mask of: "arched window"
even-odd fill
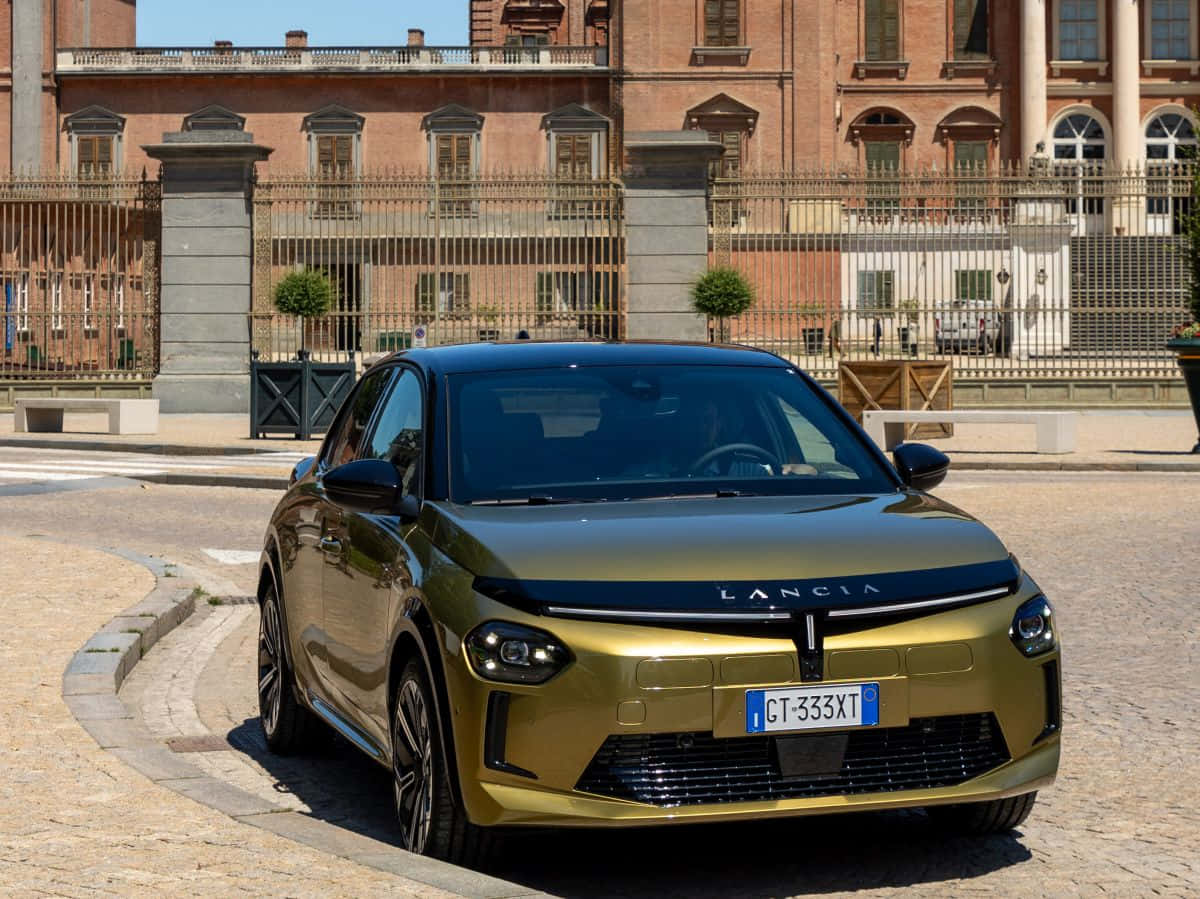
[[[1106,137],[1104,128],[1096,118],[1085,113],[1071,113],[1059,121],[1053,132],[1053,155],[1056,160],[1073,161],[1102,161],[1106,155]]]
[[[1102,226],[1104,211],[1103,180],[1087,177],[1089,171],[1100,166],[1106,157],[1107,139],[1105,128],[1097,118],[1083,111],[1069,113],[1059,120],[1052,132],[1053,157],[1057,168],[1070,176],[1072,197],[1067,200],[1067,212],[1072,215],[1083,214],[1076,222],[1080,231],[1089,233]]]
[[[1178,112],[1165,112],[1153,117],[1149,122],[1146,129],[1146,156],[1149,161],[1170,161],[1195,158],[1198,141],[1194,124],[1188,117]]]
[[[1189,171],[1184,167],[1175,164],[1180,161],[1197,159],[1198,141],[1194,122],[1181,111],[1165,110],[1151,117],[1147,124],[1145,133],[1147,166],[1147,224],[1150,233],[1167,234],[1181,233],[1191,204]]]

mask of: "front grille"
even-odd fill
[[[875,728],[850,731],[841,771],[833,775],[785,778],[780,773],[773,735],[715,739],[711,733],[613,735],[606,740],[575,787],[579,791],[666,807],[710,803],[741,802],[896,791],[954,786],[1007,762],[1010,757],[993,713],[914,719],[903,728]]]

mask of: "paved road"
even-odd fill
[[[775,895],[856,892],[888,896],[915,887],[927,895],[995,891],[1011,895],[1118,894],[1195,895],[1200,889],[1200,705],[1193,685],[1200,680],[1197,626],[1194,497],[1200,489],[1200,475],[970,475],[953,476],[939,494],[985,519],[1004,538],[1055,601],[1066,646],[1065,758],[1059,783],[1043,795],[1029,822],[1016,835],[975,841],[942,836],[915,813],[823,818],[760,825],[610,834],[537,833],[512,842],[492,872],[527,885],[566,895]],[[226,736],[235,749],[204,754],[204,763],[248,789],[263,791],[349,829],[386,837],[391,832],[387,777],[337,743],[313,758],[281,761],[264,753],[254,716],[252,660],[255,620],[253,606],[206,606],[196,618],[150,654],[128,682],[156,735],[207,732]],[[250,592],[254,566],[221,563],[204,549],[254,550],[275,495],[260,491],[151,487],[0,499],[0,533],[61,533],[169,556],[229,583],[231,592]],[[156,671],[177,673],[168,696]]]
[[[225,475],[246,474],[286,477],[296,463],[309,454],[301,452],[282,452],[220,456],[162,455],[136,452],[122,453],[64,449],[49,449],[0,446],[0,496],[21,494],[26,485],[51,485],[58,488],[66,486],[76,489],[97,478],[144,478],[170,474],[210,477]]]

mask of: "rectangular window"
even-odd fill
[[[740,46],[741,41],[740,26],[740,0],[705,0],[705,47]]]
[[[584,179],[593,177],[593,134],[556,134],[553,141],[555,150],[555,173],[557,177],[569,179],[575,178]]]
[[[980,211],[985,207],[988,182],[980,177],[987,172],[989,144],[987,141],[955,141],[954,146],[955,186],[955,208],[959,213]]]
[[[961,301],[976,301],[993,302],[993,284],[994,276],[992,270],[955,270],[955,299]]]
[[[354,135],[347,134],[343,135],[317,135],[316,161],[318,174],[329,177],[349,178],[354,176]]]
[[[455,216],[471,215],[474,207],[471,199],[472,185],[467,183],[475,174],[474,159],[475,135],[471,133],[435,134],[435,165],[439,186],[439,209],[441,214]]]
[[[1059,17],[1059,51],[1063,60],[1100,60],[1099,35],[1099,7],[1098,0],[1060,0]]]
[[[442,272],[439,276],[432,273],[423,273],[418,276],[415,291],[415,312],[430,314],[436,312],[439,316],[460,317],[468,315],[470,311],[470,275],[465,273]]]
[[[864,47],[866,60],[877,61],[891,61],[900,59],[900,41],[899,0],[864,0]]]
[[[865,157],[869,178],[867,185],[867,210],[869,215],[875,217],[892,217],[899,211],[900,182],[898,176],[900,166],[901,146],[899,141],[866,141],[865,146]]]
[[[984,59],[989,57],[988,34],[988,0],[954,0],[954,58],[959,60]]]
[[[355,134],[320,134],[314,136],[316,173],[321,180],[344,181],[353,179],[355,173],[354,158],[354,148]],[[321,184],[317,186],[318,198],[315,215],[324,218],[342,218],[350,216],[354,206],[348,197],[349,187],[343,184]]]
[[[115,309],[116,315],[115,326],[117,330],[123,331],[125,327],[125,321],[124,317],[125,307],[125,274],[118,274],[112,277],[112,301],[110,308]]]
[[[77,166],[77,173],[81,176],[100,176],[111,175],[113,170],[113,160],[114,138],[110,136],[80,136],[76,138]]]
[[[709,131],[709,139],[720,144],[724,147],[724,154],[720,159],[713,162],[711,171],[714,177],[727,178],[735,178],[740,177],[742,166],[744,132],[736,130]]]
[[[1191,0],[1152,0],[1151,20],[1150,55],[1152,59],[1188,59],[1192,57],[1191,44]]]
[[[29,315],[29,296],[30,276],[28,272],[23,272],[18,277],[13,287],[14,296],[13,296],[15,315],[15,326],[18,331],[28,332],[30,328]]]
[[[49,278],[49,285],[51,320],[51,328],[55,331],[64,331],[63,306],[63,278],[62,273],[50,273]]]
[[[894,308],[894,272],[890,270],[860,271],[858,275],[858,301],[857,308],[860,314],[867,315],[890,311]]]
[[[84,275],[82,283],[82,301],[83,309],[82,326],[85,331],[90,331],[95,329],[93,316],[95,308],[94,295],[95,278],[91,273]]]

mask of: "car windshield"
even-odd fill
[[[892,476],[797,372],[783,368],[719,366],[653,365],[551,369],[460,374],[449,377],[451,478],[451,498],[457,503],[610,501],[662,497],[876,493],[897,489]]]

